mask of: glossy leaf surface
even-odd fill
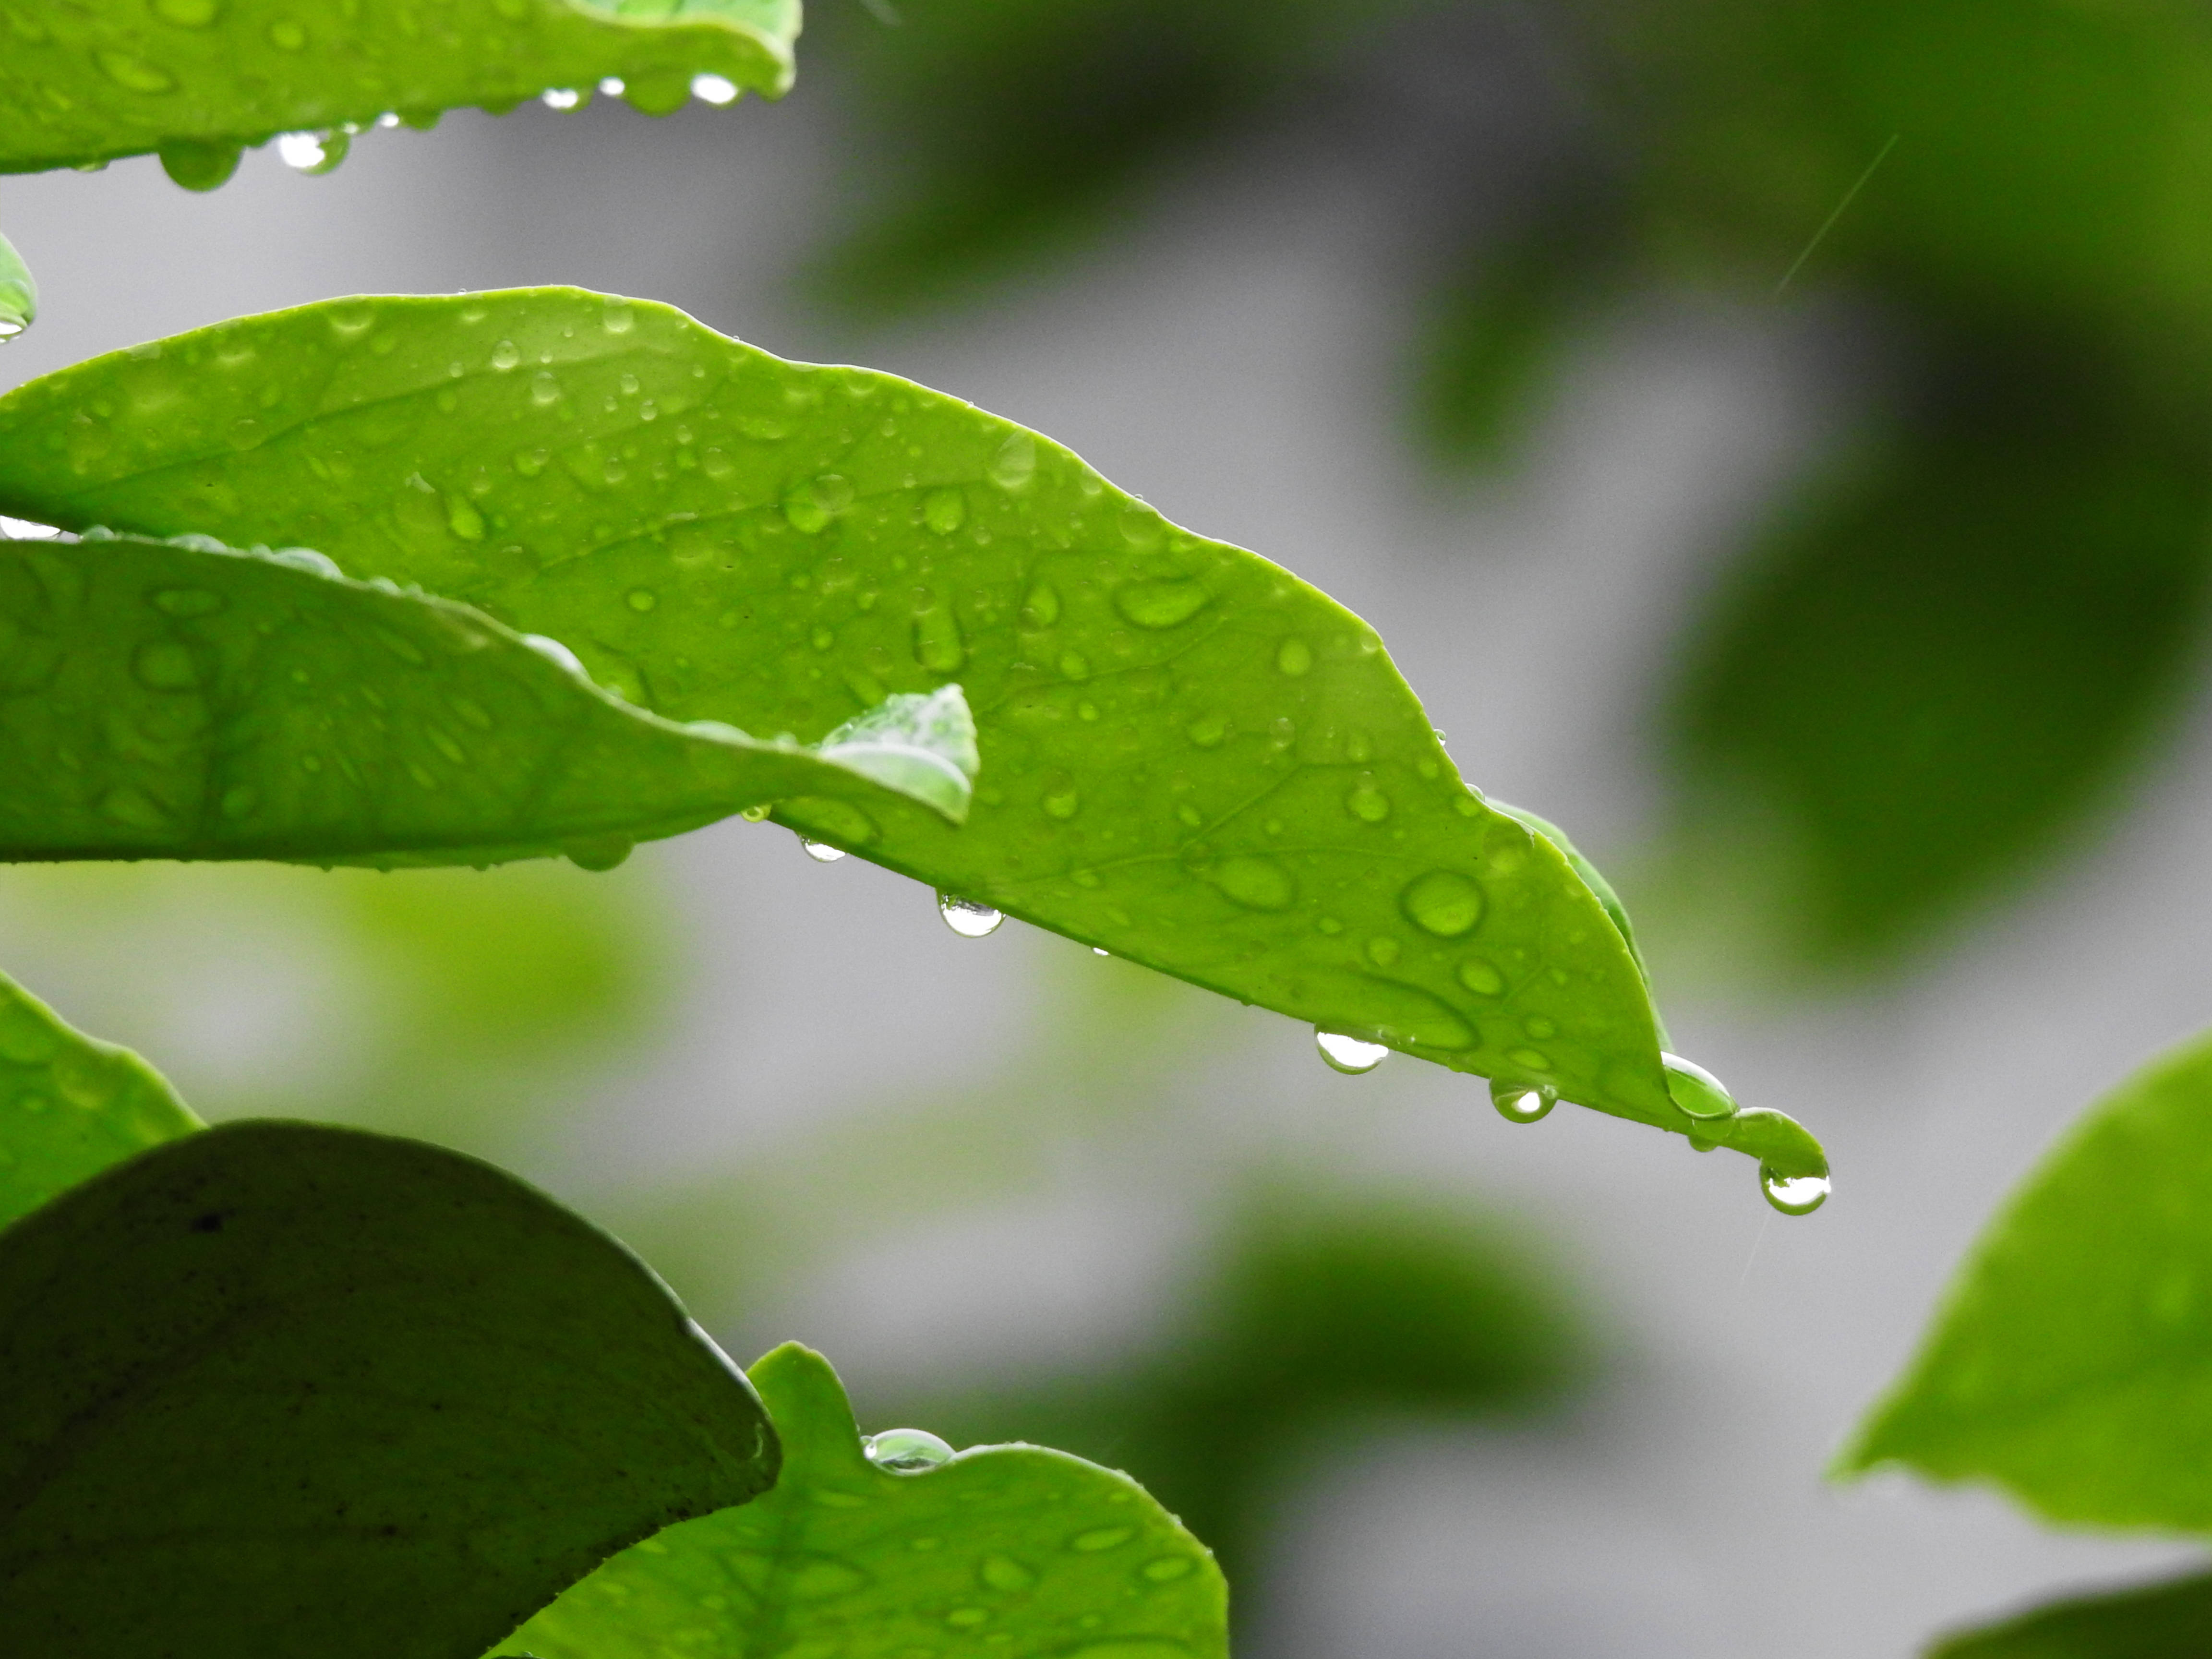
[[[0,342],[4,342],[24,331],[35,319],[37,307],[36,284],[21,257],[4,236],[0,236]]]
[[[2185,1659],[2206,1651],[2212,1625],[2212,1577],[2194,1577],[2057,1604],[1991,1626],[1953,1636],[1929,1649],[1928,1659]]]
[[[927,691],[958,677],[975,711],[983,777],[964,830],[896,802],[862,818],[787,807],[781,821],[933,884],[1238,998],[1488,1077],[1548,1083],[1582,1104],[1687,1133],[1662,1081],[1654,1016],[1637,963],[1602,903],[1557,847],[1465,786],[1371,628],[1274,564],[1176,527],[1047,439],[887,374],[791,364],[719,336],[672,309],[556,289],[452,298],[354,300],[249,319],[78,366],[0,398],[0,509],[52,523],[308,543],[356,575],[416,583],[571,645],[593,674],[661,715],[819,736],[893,690]],[[1778,1113],[1747,1111],[1711,1134],[1792,1174],[1825,1170],[1817,1145]],[[437,502],[465,499],[481,533],[462,535]]]
[[[507,106],[550,88],[589,88],[610,76],[625,81],[632,102],[664,113],[687,101],[694,76],[707,72],[773,96],[788,87],[799,10],[797,0],[455,0],[431,6],[404,0],[359,0],[343,7],[270,0],[91,0],[81,5],[11,8],[0,41],[0,172],[30,172],[158,151],[179,182],[205,188],[227,179],[239,151],[281,132],[368,126],[388,111],[421,120],[459,106]]]
[[[607,1563],[498,1646],[495,1652],[546,1659],[656,1659],[676,1651],[701,1659],[741,1659],[761,1653],[838,1653],[872,1659],[923,1650],[1062,1654],[1074,1659],[1212,1659],[1227,1652],[1225,1586],[1209,1553],[1127,1477],[1056,1451],[1029,1446],[977,1447],[937,1465],[896,1471],[869,1461],[837,1376],[817,1354],[789,1344],[764,1357],[750,1371],[783,1441],[783,1472],[774,1492],[751,1504],[670,1528]]]
[[[966,809],[974,743],[957,690],[883,704],[817,752],[755,739],[724,726],[681,726],[630,707],[469,606],[337,577],[314,557],[119,538],[0,543],[0,763],[18,782],[0,800],[0,856],[15,859],[171,857],[466,863],[562,851],[588,865],[618,860],[632,841],[674,833],[775,799],[814,795],[824,813],[856,812],[898,790],[956,819]],[[458,496],[435,504],[441,514],[466,509]]]
[[[141,1154],[0,1233],[0,1627],[23,1654],[222,1654],[228,1659],[292,1659],[307,1644],[338,1659],[469,1659],[614,1551],[671,1522],[748,1500],[775,1479],[775,1441],[754,1392],[633,1256],[574,1215],[491,1167],[424,1145],[325,1127],[263,1121],[221,1127]]]
[[[2024,1182],[1976,1245],[1915,1362],[1842,1460],[1848,1471],[1896,1461],[1940,1480],[1993,1480],[2051,1520],[2212,1532],[2212,1217],[2203,1200],[2212,1182],[2212,1038],[2200,1037],[2151,1066],[2098,1103]]]
[[[100,1170],[143,1150],[191,1133],[203,1127],[161,1076],[131,1051],[92,1039],[68,1026],[48,1006],[0,974],[0,1228]]]

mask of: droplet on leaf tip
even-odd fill
[[[976,901],[941,891],[938,896],[939,909],[947,926],[963,938],[981,938],[995,931],[1003,921],[1002,912]]]
[[[1315,1034],[1317,1048],[1325,1063],[1336,1072],[1358,1076],[1374,1071],[1391,1053],[1387,1046],[1316,1027]]]
[[[1515,1123],[1534,1123],[1547,1115],[1557,1103],[1557,1091],[1548,1085],[1498,1079],[1492,1082],[1490,1089],[1492,1103],[1501,1115]]]

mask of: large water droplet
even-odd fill
[[[726,106],[736,100],[741,89],[733,82],[723,76],[709,72],[696,75],[690,82],[691,95],[713,106]]]
[[[1548,1085],[1494,1079],[1491,1085],[1491,1097],[1497,1111],[1509,1121],[1518,1123],[1535,1122],[1548,1114],[1557,1101],[1557,1092]]]
[[[1769,1204],[1785,1215],[1800,1216],[1811,1213],[1824,1203],[1832,1188],[1828,1176],[1784,1176],[1762,1164],[1760,1171],[1761,1188]]]
[[[843,849],[818,842],[801,838],[801,848],[811,859],[822,863],[834,863],[848,856]]]
[[[1346,808],[1352,815],[1364,822],[1372,823],[1381,823],[1389,817],[1391,808],[1388,799],[1370,780],[1362,780],[1346,798]]]
[[[1127,583],[1114,591],[1114,604],[1123,617],[1136,625],[1150,629],[1164,629],[1177,626],[1193,617],[1210,602],[1211,593],[1197,580],[1181,580]]]
[[[980,938],[994,932],[1003,921],[1002,914],[997,909],[975,901],[942,891],[938,896],[939,908],[946,925],[964,938]]]
[[[1674,1054],[1662,1053],[1661,1057],[1669,1097],[1686,1115],[1702,1120],[1729,1118],[1738,1111],[1738,1104],[1718,1079],[1705,1068]]]
[[[1430,933],[1441,938],[1456,938],[1473,930],[1481,919],[1485,904],[1481,890],[1471,878],[1452,871],[1432,871],[1416,878],[1402,892],[1400,903],[1409,920]]]
[[[577,838],[563,843],[562,851],[573,865],[586,872],[603,872],[616,868],[626,860],[634,848],[634,842],[628,837],[615,834]]]
[[[1255,910],[1275,911],[1288,908],[1296,898],[1296,884],[1291,874],[1273,859],[1254,855],[1237,855],[1223,860],[1207,873],[1207,878],[1234,902]]]
[[[242,145],[219,142],[180,140],[161,145],[158,151],[159,162],[170,179],[179,186],[195,191],[209,191],[219,187],[234,175],[243,155]]]
[[[1295,678],[1303,676],[1311,669],[1315,659],[1311,648],[1304,640],[1291,638],[1285,641],[1279,649],[1276,660],[1279,671],[1287,676]]]
[[[520,364],[522,355],[519,347],[511,340],[502,339],[495,345],[490,356],[490,363],[494,369],[503,373],[513,369]]]
[[[954,1449],[943,1439],[929,1431],[911,1428],[895,1428],[866,1437],[862,1444],[868,1461],[878,1468],[901,1474],[914,1474],[934,1468],[952,1459]]]
[[[285,165],[298,172],[315,177],[332,172],[345,158],[350,141],[343,131],[295,131],[279,135],[276,143],[279,156]]]
[[[1370,1073],[1380,1066],[1391,1052],[1386,1045],[1363,1040],[1346,1035],[1316,1028],[1316,1046],[1324,1061],[1334,1070],[1355,1076]]]

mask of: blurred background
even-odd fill
[[[783,830],[732,821],[592,876],[562,865],[398,875],[146,866],[0,871],[0,963],[79,1024],[147,1053],[205,1114],[329,1116],[443,1140],[518,1168],[629,1239],[741,1358],[795,1335],[836,1360],[871,1430],[914,1421],[962,1443],[1034,1437],[1130,1468],[1225,1555],[1247,1654],[1271,1659],[1757,1659],[1909,1654],[1942,1627],[2190,1558],[2179,1542],[2042,1531],[1991,1494],[1820,1479],[1840,1436],[1902,1361],[1960,1251],[2049,1139],[2097,1092],[2212,1015],[2212,708],[2203,646],[2212,546],[2212,14],[2178,0],[1656,0],[1619,5],[1444,0],[818,0],[790,99],[647,120],[611,99],[365,137],[334,175],[298,177],[265,150],[212,197],[177,191],[151,162],[0,182],[0,219],[42,282],[40,324],[0,354],[0,387],[137,339],[331,295],[568,282],[665,300],[776,352],[891,368],[1048,432],[1189,527],[1254,548],[1328,588],[1377,626],[1474,782],[1564,823],[1624,890],[1681,1050],[1825,1137],[1838,1195],[1808,1220],[1772,1216],[1747,1164],[1575,1109],[1516,1128],[1471,1081],[1402,1058],[1356,1079],[1324,1068],[1306,1031],[1011,923],[981,941],[955,937],[923,890],[854,860],[816,865]]]

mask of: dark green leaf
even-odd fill
[[[750,1504],[672,1528],[605,1563],[495,1650],[545,1659],[657,1659],[678,1650],[717,1659],[766,1653],[889,1656],[974,1643],[981,1652],[1065,1655],[1066,1659],[1211,1659],[1226,1653],[1226,1589],[1209,1553],[1127,1477],[1059,1452],[1028,1446],[983,1446],[935,1463],[928,1445],[904,1472],[871,1462],[835,1373],[817,1354],[789,1344],[764,1357],[750,1371],[783,1441],[784,1470],[774,1492]]]
[[[632,708],[469,606],[345,579],[316,555],[234,552],[196,538],[181,546],[129,537],[0,544],[0,756],[19,781],[0,801],[0,858],[260,858],[422,863],[478,862],[558,851],[595,866],[619,860],[633,841],[675,833],[774,799],[811,795],[830,817],[874,807],[896,790],[957,822],[967,806],[974,739],[957,686],[924,698],[888,699],[813,750],[753,738],[723,725],[681,725]],[[425,498],[441,515],[474,512],[459,495]]]
[[[2199,1659],[2212,1649],[2212,1577],[2194,1577],[2057,1604],[1992,1626],[1950,1637],[1929,1650],[1929,1659]]]
[[[666,1524],[752,1498],[775,1479],[775,1441],[754,1392],[635,1258],[579,1218],[491,1167],[420,1144],[307,1125],[253,1121],[193,1134],[107,1170],[0,1235],[0,1629],[23,1655],[222,1655],[226,1659],[471,1659],[608,1555]]]
[[[1582,1104],[1687,1133],[1662,1076],[1655,1017],[1635,958],[1601,901],[1557,847],[1465,786],[1370,628],[1266,559],[1179,530],[1048,440],[890,375],[789,364],[720,337],[667,307],[545,289],[455,298],[353,300],[247,320],[76,367],[0,398],[0,509],[46,521],[317,544],[356,575],[416,583],[573,646],[593,674],[660,715],[820,736],[894,690],[926,691],[958,676],[975,711],[983,777],[964,830],[897,801],[857,817],[787,805],[781,821],[932,884],[1229,994],[1492,1079],[1551,1086]],[[1708,1132],[1790,1175],[1825,1172],[1817,1144],[1780,1114],[1747,1110]],[[457,532],[446,500],[466,501],[477,535]]]
[[[342,7],[269,0],[88,0],[87,4],[12,9],[0,54],[0,172],[29,172],[160,151],[173,176],[191,187],[209,188],[228,177],[240,151],[283,131],[364,128],[392,111],[419,122],[459,106],[509,106],[549,88],[590,88],[609,76],[624,80],[630,101],[660,114],[686,102],[695,75],[717,74],[738,88],[777,95],[789,85],[800,13],[797,0],[449,0],[428,7],[411,0],[358,0]]]
[[[1940,1480],[1992,1480],[2051,1521],[2212,1531],[2212,1038],[2200,1037],[2152,1065],[2093,1108],[2011,1198],[1966,1262],[1917,1358],[1839,1462],[1847,1472],[1895,1461]]]
[[[4,975],[0,975],[0,1226],[3,1226],[109,1165],[150,1147],[192,1132],[202,1126],[161,1078],[133,1053],[79,1034]]]

